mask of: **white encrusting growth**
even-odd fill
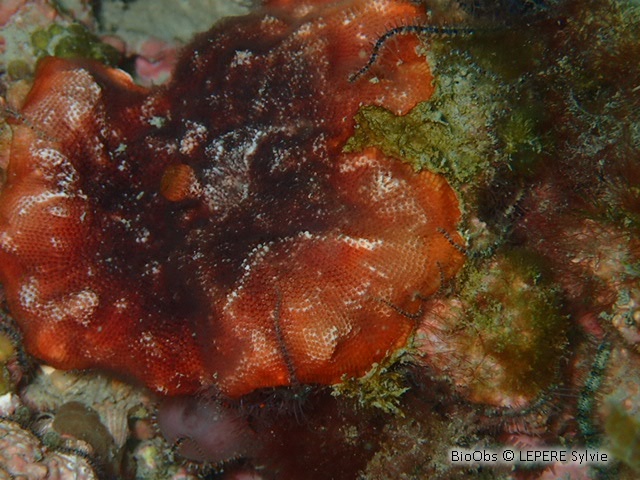
[[[68,194],[61,192],[56,192],[45,190],[36,195],[24,196],[19,198],[16,202],[16,209],[19,216],[26,216],[30,215],[33,209],[39,207],[43,204],[50,203],[60,202],[64,203],[65,200],[69,198]]]
[[[256,151],[263,140],[271,131],[248,128],[230,132],[217,138],[206,146],[205,151],[208,167],[202,171],[203,199],[211,211],[223,216],[231,206],[235,206],[248,198],[251,186],[249,173]]]
[[[375,187],[373,190],[378,198],[388,196],[401,190],[403,186],[400,181],[396,178],[392,176],[390,172],[386,172],[378,171],[375,177],[374,183]]]
[[[165,124],[167,120],[165,117],[159,116],[152,116],[148,121],[149,124],[157,128],[162,128]]]
[[[149,356],[157,358],[161,358],[162,354],[161,344],[159,343],[157,338],[153,331],[148,330],[141,332],[141,333],[138,339],[138,343],[145,351]]]
[[[92,317],[99,304],[99,297],[94,291],[87,289],[74,293],[68,295],[58,302],[49,302],[60,308],[60,319],[70,316],[76,323],[80,323],[86,327],[89,326]]]
[[[81,128],[86,121],[88,116],[92,115],[94,108],[100,99],[101,89],[89,72],[83,69],[78,69],[71,71],[64,71],[64,82],[60,82],[64,87],[60,86],[58,94],[52,96],[52,102],[56,102],[56,108],[40,108],[42,117],[38,119],[38,123],[45,131],[52,132],[55,137],[56,132],[68,130],[75,131]],[[65,116],[60,118],[59,111],[65,111]]]
[[[88,327],[91,319],[95,311],[99,304],[99,297],[94,291],[88,288],[68,294],[48,299],[42,299],[42,287],[39,281],[34,277],[29,277],[24,282],[20,288],[18,297],[21,308],[33,314],[36,314],[48,318],[55,322],[64,321],[68,321]]]
[[[39,285],[38,280],[34,277],[29,277],[25,281],[20,288],[19,293],[19,300],[20,304],[24,309],[29,310],[33,310],[37,304],[37,300],[39,296]]]
[[[52,216],[60,218],[68,218],[71,214],[70,209],[63,205],[53,205],[48,207],[47,212]]]
[[[230,67],[236,67],[250,64],[253,58],[253,53],[249,51],[245,50],[240,50],[235,52],[235,55],[231,62]]]
[[[146,228],[143,227],[138,230],[137,231],[137,235],[135,239],[135,242],[139,244],[143,244],[147,242],[149,240],[150,236],[150,231]]]
[[[113,304],[113,305],[118,311],[122,311],[126,310],[129,306],[129,301],[125,298],[124,297],[117,299]]]
[[[342,162],[338,166],[340,173],[348,173],[356,171],[360,169],[364,169],[371,168],[375,161],[370,155],[364,154],[359,155],[355,155],[348,159]]]
[[[38,166],[38,172],[42,174],[44,180],[55,182],[56,190],[68,192],[77,189],[75,185],[78,180],[78,175],[76,170],[68,158],[59,151],[47,146],[41,148],[40,142],[36,142],[29,148],[29,153]]]
[[[206,138],[207,130],[206,126],[195,122],[187,122],[187,126],[188,128],[181,140],[179,148],[180,153],[187,155],[191,154]]]
[[[364,238],[357,238],[349,236],[344,234],[340,234],[337,238],[341,241],[346,243],[351,246],[371,251],[382,246],[383,240],[380,239],[372,240]]]
[[[321,324],[320,328],[306,327],[302,329],[303,337],[306,344],[305,351],[309,361],[314,361],[323,362],[331,359],[335,352],[340,339],[344,338],[349,333],[351,326],[345,325],[346,328],[340,328],[336,325],[329,328]]]

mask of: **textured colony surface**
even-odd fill
[[[444,178],[425,171],[417,173],[408,165],[371,148],[355,153],[342,153],[343,144],[353,132],[353,117],[361,105],[380,105],[401,116],[433,93],[432,79],[415,34],[398,34],[380,45],[374,62],[364,71],[377,39],[392,25],[424,23],[423,11],[413,3],[388,0],[302,3],[279,0],[248,16],[228,19],[187,47],[168,86],[149,90],[134,85],[125,73],[86,61],[45,58],[15,125],[7,183],[0,199],[0,274],[12,312],[22,327],[29,352],[59,368],[102,368],[137,379],[163,394],[189,394],[209,385],[232,397],[260,388],[300,383],[338,383],[344,375],[360,376],[390,351],[403,345],[413,330],[421,299],[437,291],[461,267],[458,200]]]

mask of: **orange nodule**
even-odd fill
[[[180,201],[194,196],[197,184],[197,180],[193,168],[183,163],[170,165],[166,168],[161,178],[160,193],[168,200],[174,202]]]

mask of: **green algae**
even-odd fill
[[[31,36],[31,42],[34,53],[38,58],[51,55],[63,58],[77,58],[92,59],[111,66],[117,65],[120,60],[120,53],[113,47],[100,41],[100,39],[80,24],[75,23],[65,27],[56,23],[46,28],[34,31]]]
[[[532,41],[533,34],[516,35],[518,42],[512,41],[513,31],[481,31],[474,35],[460,35],[444,41],[436,38],[429,39],[426,55],[434,76],[435,90],[432,98],[419,104],[405,116],[397,116],[380,106],[363,106],[355,117],[355,131],[344,147],[345,152],[359,151],[367,147],[376,147],[386,154],[409,163],[417,170],[424,169],[444,175],[459,195],[465,223],[477,215],[477,209],[483,208],[479,196],[488,188],[499,172],[508,171],[510,185],[519,185],[534,174],[553,149],[554,138],[548,127],[549,119],[538,90],[534,89],[527,76],[531,69],[539,67],[545,46],[542,41]]]
[[[408,358],[409,353],[407,349],[400,349],[387,357],[379,363],[375,363],[369,371],[362,377],[356,378],[344,377],[342,382],[332,386],[332,396],[337,397],[345,397],[354,400],[359,408],[375,408],[390,414],[404,416],[400,407],[401,397],[410,389],[406,384],[405,376],[394,367]]]
[[[472,184],[481,184],[490,179],[496,166],[507,163],[510,158],[499,149],[500,138],[495,131],[498,121],[507,111],[507,98],[513,93],[510,86],[499,76],[479,68],[474,58],[467,54],[453,49],[450,43],[433,38],[425,52],[434,77],[435,87],[433,96],[428,100],[419,104],[404,116],[397,116],[382,107],[374,106],[363,106],[355,117],[355,132],[343,149],[348,152],[358,151],[366,147],[374,146],[386,154],[403,160],[413,165],[417,170],[423,168],[444,175],[454,187]]]
[[[454,109],[452,104],[467,104],[467,109],[475,108],[482,114],[473,116],[465,115],[460,123],[460,133],[478,139],[477,133],[484,130],[487,140],[479,145],[477,155],[483,155],[484,159],[476,159],[476,163],[464,162],[456,167],[473,175],[463,180],[473,180],[479,185],[492,175],[482,176],[477,174],[487,171],[493,174],[496,167],[506,166],[517,175],[529,174],[534,166],[541,160],[543,152],[549,150],[554,141],[543,132],[550,130],[546,126],[548,121],[539,89],[534,87],[530,79],[531,73],[540,69],[546,46],[544,41],[525,30],[517,30],[505,27],[478,31],[476,35],[455,37],[446,43],[440,42],[434,43],[434,51],[431,57],[436,59],[434,73],[442,78],[437,81],[437,86],[445,94],[435,98],[442,112],[461,110],[459,106]],[[461,83],[472,80],[472,87],[466,89],[446,87],[448,82]]]
[[[21,79],[28,78],[33,74],[31,68],[27,62],[21,59],[17,59],[10,62],[7,66],[7,73],[11,80],[17,80]]]
[[[565,352],[569,320],[562,312],[559,291],[548,279],[545,263],[537,254],[521,249],[513,249],[500,253],[490,260],[469,266],[466,271],[466,277],[459,295],[468,306],[463,315],[462,324],[468,335],[480,337],[484,355],[500,365],[502,376],[494,381],[500,384],[488,386],[515,395],[521,395],[531,398],[537,396],[558,380],[558,365]]]
[[[619,405],[613,403],[610,405],[611,411],[606,420],[604,425],[607,436],[607,446],[610,453],[615,457],[637,472],[640,472],[640,419],[627,412]]]
[[[421,103],[405,116],[397,116],[382,107],[372,106],[361,107],[355,118],[356,124],[355,135],[345,144],[344,151],[349,152],[358,151],[369,146],[377,147],[386,154],[407,161],[417,169],[425,168],[431,171],[443,174],[458,184],[468,182],[487,171],[491,163],[491,155],[486,155],[469,132],[463,116],[447,116],[440,107],[437,100]],[[485,143],[492,143],[491,139],[485,138]]]
[[[458,37],[445,41],[433,38],[426,55],[435,77],[435,92],[431,99],[421,103],[403,117],[378,106],[363,106],[355,116],[356,128],[343,150],[353,152],[374,146],[389,156],[401,159],[418,170],[425,169],[444,175],[459,195],[463,212],[462,231],[468,243],[469,263],[460,277],[457,295],[465,306],[459,311],[461,343],[482,349],[480,356],[498,365],[502,372],[500,379],[487,378],[487,386],[514,396],[536,397],[558,380],[559,364],[565,353],[570,322],[563,310],[560,289],[549,280],[552,276],[542,256],[528,250],[503,247],[513,227],[517,205],[524,195],[523,185],[535,177],[552,155],[555,139],[549,128],[549,115],[540,97],[539,85],[530,80],[531,72],[541,68],[547,44],[530,33],[503,30]],[[483,380],[479,380],[474,388],[482,389]],[[361,399],[364,405],[371,400]]]
[[[502,145],[502,151],[509,157],[509,169],[521,176],[526,176],[536,171],[539,164],[542,160],[546,142],[540,130],[541,113],[534,107],[525,105],[520,108],[516,108],[513,115],[504,116],[497,123],[496,133]]]
[[[7,367],[9,361],[16,356],[17,352],[14,343],[8,335],[0,331],[0,395],[3,395],[14,390],[15,386],[12,381],[10,373]]]

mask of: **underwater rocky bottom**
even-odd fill
[[[408,31],[400,20],[386,22],[372,44],[378,55],[352,80],[372,83],[404,71],[390,59],[403,52],[399,64],[416,65],[409,76],[426,75],[416,57],[426,59],[434,91],[406,88],[421,101],[406,111],[389,100],[376,105],[374,96],[347,119],[355,128],[343,139],[341,123],[322,131],[340,140],[322,151],[350,158],[362,152],[380,152],[367,158],[394,158],[411,167],[445,179],[458,200],[461,217],[455,231],[443,227],[438,241],[450,246],[449,258],[463,257],[464,265],[440,273],[431,296],[397,310],[415,326],[401,347],[375,361],[362,376],[347,376],[339,382],[297,382],[290,365],[279,366],[287,378],[277,385],[233,396],[213,388],[168,398],[139,386],[145,379],[81,370],[66,371],[42,365],[25,351],[29,334],[6,301],[0,338],[0,478],[175,478],[254,479],[589,478],[636,479],[640,465],[637,446],[640,429],[638,361],[640,283],[640,190],[639,53],[640,4],[634,1],[503,1],[499,2],[425,1],[419,24],[437,28]],[[8,160],[22,146],[15,138],[55,144],[56,140],[37,133],[21,104],[33,83],[36,58],[52,54],[82,63],[86,57],[126,68],[137,80],[136,57],[124,47],[117,55],[102,43],[109,32],[101,31],[99,12],[85,4],[64,9],[59,2],[22,1],[2,20],[4,41],[0,154],[8,186],[14,182]],[[560,449],[609,455],[598,462],[452,462],[452,451],[502,454],[506,450],[540,451]],[[195,203],[198,192],[193,179],[200,171],[185,160],[176,167],[146,171],[138,185],[155,175],[164,179],[160,200]],[[268,131],[277,137],[267,145],[289,155],[301,150],[298,131],[289,125]],[[194,120],[175,147],[186,159],[206,142]],[[225,137],[216,144],[221,150],[250,152],[254,130],[246,127],[244,137]],[[133,174],[127,170],[120,178],[92,178],[93,182],[125,189]],[[92,296],[73,296],[73,316],[88,311]],[[309,219],[299,202],[277,215]],[[161,101],[149,115],[162,133],[164,105]],[[22,42],[32,55],[11,59],[12,42]],[[365,9],[357,2],[343,2],[355,19]],[[251,60],[249,54],[227,58],[238,69]],[[241,118],[247,105],[239,101],[227,114]],[[9,37],[16,25],[26,26],[31,36]],[[202,212],[195,209],[178,220],[189,223]],[[6,237],[2,239],[3,261],[11,255]],[[265,310],[278,313],[278,293]],[[341,117],[318,102],[314,110]],[[44,345],[54,351],[66,340],[54,340]],[[114,147],[116,161],[128,155]],[[54,307],[43,304],[41,311],[49,315]],[[122,137],[133,146],[133,132]],[[291,111],[277,113],[283,123]],[[324,207],[323,197],[309,197]],[[288,2],[269,2],[282,9]]]

